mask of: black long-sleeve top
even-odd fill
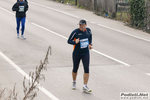
[[[92,34],[90,29],[88,28],[87,27],[85,31],[81,31],[78,27],[78,29],[76,29],[71,33],[70,37],[69,37],[67,42],[72,45],[74,45],[74,47],[73,54],[78,55],[85,55],[89,53],[89,46],[88,48],[89,44],[92,44]],[[80,41],[77,45],[76,43],[76,41],[75,43],[76,39],[78,39],[78,37]]]
[[[26,17],[26,12],[28,9],[29,8],[27,2],[23,1],[25,2],[18,2],[13,5],[12,10],[12,11],[16,11],[16,17],[18,18],[22,18]]]

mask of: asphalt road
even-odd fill
[[[46,78],[45,82],[41,82],[42,87],[40,90],[36,99],[34,100],[120,100],[120,92],[150,92],[150,35],[139,30],[133,29],[126,26],[125,27],[123,23],[105,18],[97,16],[92,12],[67,5],[59,3],[49,0],[29,0],[29,10],[27,13],[27,19],[25,32],[26,40],[20,39],[17,38],[16,30],[16,26],[15,13],[11,11],[11,9],[16,0],[0,0],[0,89],[2,90],[6,87],[9,89],[13,88],[14,84],[17,83],[16,88],[22,98],[23,94],[23,86],[22,88],[23,75],[27,74],[31,71],[34,71],[36,66],[39,65],[40,61],[44,59],[48,46],[52,46],[52,54],[49,58],[49,63],[47,67],[47,71],[42,72]],[[67,39],[72,31],[78,27],[78,23],[80,19],[87,19],[88,27],[91,28],[93,36],[93,45],[94,49],[90,51],[91,58],[90,67],[90,77],[88,85],[92,90],[93,92],[89,94],[84,93],[82,89],[83,83],[83,67],[81,62],[77,80],[77,90],[71,90],[72,82],[72,78],[71,74],[72,68],[72,54],[73,46],[67,44]],[[148,99],[137,99],[140,100],[150,100]]]

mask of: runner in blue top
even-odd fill
[[[90,63],[89,49],[90,49],[94,48],[92,46],[92,37],[91,30],[88,28],[86,28],[87,24],[85,20],[80,20],[79,24],[79,28],[74,30],[71,34],[68,40],[68,43],[74,45],[74,48],[72,56],[73,56],[73,69],[72,73],[73,81],[73,87],[71,88],[76,89],[76,81],[77,73],[79,66],[79,65],[81,58],[83,63],[84,69],[84,83],[83,90],[86,92],[91,92],[92,90],[87,87],[87,85],[89,77],[89,61]]]

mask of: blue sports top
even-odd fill
[[[81,31],[78,27],[78,29],[75,29],[71,34],[68,40],[68,43],[74,45],[74,47],[73,54],[78,55],[85,55],[89,53],[89,46],[88,48],[89,44],[92,44],[92,34],[90,29],[88,28],[85,29],[85,31]],[[76,41],[75,43],[76,39],[78,39],[78,37],[80,41],[77,45],[76,43]]]

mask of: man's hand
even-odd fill
[[[76,44],[78,44],[80,40],[78,39],[80,38],[76,39],[75,43],[76,41]]]
[[[90,50],[94,48],[93,47],[90,43],[89,45],[89,48]]]

